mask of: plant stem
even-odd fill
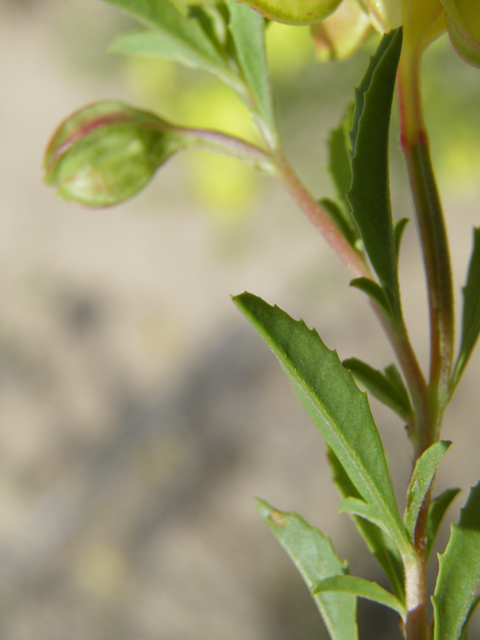
[[[397,82],[400,117],[400,137],[411,188],[427,283],[430,323],[430,375],[427,393],[424,397],[425,411],[416,415],[416,431],[413,438],[415,449],[415,460],[439,438],[442,415],[448,400],[448,390],[453,354],[454,322],[452,281],[447,237],[439,195],[432,166],[427,133],[423,117],[420,87],[420,67],[423,50],[439,30],[437,9],[433,4],[429,15],[427,6],[423,7],[425,21],[419,20],[415,12],[421,10],[412,4],[404,7],[404,45],[401,56]],[[426,610],[427,597],[426,584],[426,553],[427,525],[432,489],[430,488],[419,513],[414,538],[415,559],[405,565],[407,617],[405,631],[407,640],[427,640],[429,634]]]
[[[418,560],[410,566],[406,566],[406,599],[407,615],[405,627],[405,636],[407,640],[427,640],[427,617],[425,593],[426,593],[426,569],[425,562],[419,557]]]
[[[277,151],[274,156],[280,180],[292,197],[314,225],[322,234],[347,268],[352,278],[363,277],[374,279],[367,263],[362,255],[358,253],[346,239],[325,211],[303,184],[282,154]],[[394,324],[391,318],[385,314],[384,310],[371,299],[369,299],[371,306],[390,342],[400,365],[410,392],[416,415],[423,416],[428,415],[427,396],[427,385],[410,342],[406,328],[403,320]]]
[[[190,146],[201,150],[230,156],[243,161],[269,175],[275,174],[276,168],[270,153],[260,147],[233,136],[215,130],[190,128],[180,127],[176,127],[182,134],[190,137]]]
[[[417,456],[438,438],[442,414],[448,400],[448,387],[453,355],[454,322],[453,309],[453,294],[448,242],[439,195],[431,162],[428,139],[422,113],[419,78],[420,60],[420,52],[406,50],[402,55],[400,63],[398,81],[398,90],[401,125],[401,145],[405,157],[414,203],[417,225],[422,251],[428,291],[431,342],[430,363],[429,400],[431,407],[429,424],[422,424],[422,432],[417,432]]]
[[[273,154],[279,180],[300,208],[325,239],[346,267],[352,278],[363,277],[373,279],[371,272],[364,258],[348,241],[324,209],[314,198],[296,174],[281,152],[277,151]]]

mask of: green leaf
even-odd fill
[[[350,281],[350,286],[357,288],[367,294],[375,303],[381,307],[389,317],[391,314],[391,309],[384,289],[377,283],[369,278],[363,277],[359,277]]]
[[[440,526],[444,516],[451,503],[461,490],[457,488],[453,488],[445,491],[433,500],[430,505],[427,524],[427,562],[429,558]]]
[[[480,579],[480,481],[471,491],[465,507],[461,511],[459,524],[452,526],[450,538],[444,554],[439,556],[439,570],[435,592],[433,597],[435,628],[434,640],[459,640],[463,631],[463,627],[470,611]]]
[[[187,16],[191,12],[192,8],[199,6],[198,4],[198,0],[169,0],[177,9],[182,15]],[[216,4],[216,0],[202,0],[202,7],[211,7]]]
[[[250,7],[235,0],[226,0],[230,13],[230,21],[229,26],[235,46],[238,62],[246,84],[250,92],[250,98],[248,106],[254,110],[264,125],[263,131],[272,147],[276,147],[279,143],[268,72],[266,57],[264,32],[265,26],[264,18]]]
[[[396,597],[402,602],[405,602],[404,573],[402,561],[390,537],[385,535],[381,529],[362,517],[358,517],[350,513],[351,518],[370,551],[376,558],[384,570]],[[341,495],[345,498],[350,497],[360,499],[360,495],[350,480],[333,451],[329,447],[328,456],[333,479]]]
[[[385,375],[390,382],[397,388],[398,392],[402,395],[409,406],[410,406],[410,403],[408,391],[403,381],[403,379],[396,365],[392,363],[386,367],[385,367],[384,371]]]
[[[407,498],[404,519],[405,526],[412,541],[414,540],[416,523],[421,507],[434,479],[437,468],[444,455],[452,443],[448,441],[439,441],[430,446],[417,460],[415,466],[407,491]]]
[[[397,260],[399,255],[401,242],[403,235],[405,229],[409,221],[409,218],[402,218],[393,221],[394,230],[395,246],[396,250]]]
[[[316,594],[332,592],[339,593],[346,593],[377,602],[394,610],[405,620],[406,613],[404,605],[393,595],[376,583],[357,577],[346,575],[348,576],[336,576],[328,578],[316,583],[312,590],[312,594]]]
[[[463,626],[460,640],[468,640],[469,630],[469,624],[477,607],[480,602],[480,594],[474,598],[474,599],[467,615],[465,622]]]
[[[328,445],[332,449],[361,496],[367,503],[376,507],[389,533],[402,554],[410,555],[411,548],[399,515],[382,443],[371,413],[366,394],[362,393],[355,384],[352,376],[342,365],[337,354],[326,347],[315,331],[309,330],[303,322],[295,321],[277,307],[272,307],[259,298],[248,292],[234,298],[234,302],[274,352],[291,382],[295,392],[305,407]]]
[[[351,208],[346,197],[346,193],[350,188],[352,179],[351,162],[349,151],[349,145],[348,132],[352,125],[354,105],[352,102],[347,109],[338,127],[331,130],[330,135],[327,142],[329,154],[328,170],[332,178],[336,191],[338,199],[356,227],[356,225],[351,217]]]
[[[220,5],[214,6],[207,4],[190,6],[188,13],[188,17],[197,21],[209,39],[216,48],[220,56],[224,59],[227,46],[227,32],[228,12],[225,5]]]
[[[402,30],[395,30],[383,36],[379,46],[371,61],[363,80],[356,92],[356,103],[351,134],[352,150],[352,184],[347,196],[352,208],[353,216],[359,227],[368,256],[391,305],[394,315],[399,313],[399,303],[396,248],[391,209],[389,179],[389,162],[388,151],[390,116],[402,38]]]
[[[317,581],[330,576],[342,576],[348,572],[348,567],[337,555],[332,545],[330,538],[322,534],[320,530],[312,527],[295,513],[287,513],[276,510],[263,500],[257,499],[256,504],[262,518],[291,558],[310,590]],[[315,602],[323,618],[332,640],[357,640],[358,636],[356,621],[356,598],[347,594],[320,594],[314,597]]]
[[[346,513],[363,518],[374,524],[388,534],[388,530],[378,510],[372,505],[366,502],[362,499],[352,497],[348,497],[341,502],[338,509],[339,513]]]
[[[359,239],[358,230],[355,223],[351,217],[344,212],[346,211],[335,202],[327,198],[319,199],[319,204],[323,207],[334,222],[351,245],[356,249],[356,244]]]
[[[474,228],[474,244],[470,262],[466,284],[463,290],[463,300],[464,298],[463,311],[462,335],[459,353],[450,385],[452,393],[456,386],[471,355],[480,332],[480,228]]]
[[[403,386],[399,388],[387,375],[356,358],[350,358],[343,361],[343,365],[352,372],[354,378],[366,388],[372,395],[395,411],[404,421],[410,424],[413,419],[413,412],[407,392]]]
[[[116,6],[152,29],[152,31],[122,35],[113,42],[109,50],[118,53],[154,56],[169,59],[190,67],[203,69],[218,76],[222,80],[238,91],[241,83],[234,73],[230,69],[226,61],[217,48],[217,43],[211,41],[198,21],[185,17],[167,0],[158,0],[154,3],[149,0],[103,0]]]

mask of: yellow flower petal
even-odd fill
[[[311,33],[317,52],[317,59],[321,61],[340,60],[347,58],[355,52],[366,38],[372,28],[368,14],[362,9],[357,0],[344,0],[334,13],[324,20],[311,26]]]

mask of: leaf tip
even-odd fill
[[[280,511],[274,508],[265,501],[259,498],[255,498],[255,502],[257,509],[264,520],[268,520],[272,525],[280,527],[285,527],[288,523],[286,519]]]

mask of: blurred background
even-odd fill
[[[230,92],[210,77],[158,61],[109,55],[105,51],[115,35],[136,25],[99,0],[0,0],[2,99],[0,103],[1,151],[1,272],[0,341],[2,360],[0,503],[0,637],[4,640],[325,640],[328,636],[300,577],[256,513],[252,498],[260,496],[282,510],[295,511],[333,538],[338,553],[349,560],[352,573],[386,584],[346,516],[336,514],[338,499],[329,476],[323,444],[267,348],[233,306],[228,296],[248,289],[316,327],[325,342],[343,358],[356,356],[384,368],[393,358],[360,292],[349,290],[346,272],[278,185],[234,161],[193,153],[173,157],[145,192],[122,206],[97,212],[60,201],[42,184],[41,161],[46,142],[62,118],[87,103],[108,98],[124,100],[181,124],[213,127],[249,137],[252,129],[246,112]],[[471,249],[471,226],[479,223],[480,74],[459,61],[445,36],[427,54],[424,92],[432,145],[451,238],[458,305]],[[358,85],[376,41],[372,39],[352,61],[316,65],[307,29],[272,26],[267,35],[278,116],[288,156],[317,197],[333,195],[325,168],[325,142]],[[455,441],[440,469],[436,492],[455,485],[464,490],[449,514],[454,519],[479,475],[480,434],[478,412],[479,353],[475,354],[446,417],[444,436]],[[414,343],[425,365],[428,339],[423,277],[413,221],[406,230],[401,260],[406,312]],[[410,471],[410,449],[400,421],[372,401],[399,494],[404,494]],[[362,600],[359,617],[361,638],[400,638],[394,614]],[[411,216],[410,200],[394,131],[391,172],[395,216]],[[438,549],[442,551],[448,538],[447,522],[439,535]],[[480,640],[479,615],[469,640]]]

